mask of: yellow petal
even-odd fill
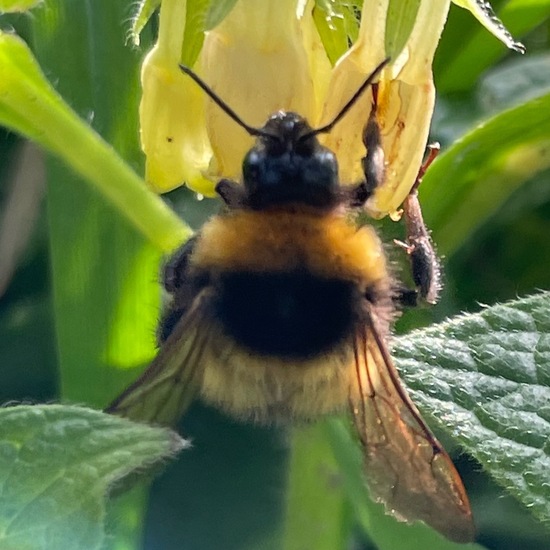
[[[332,68],[331,64],[317,30],[313,15],[313,9],[315,4],[314,0],[303,1],[303,6],[299,6],[298,17],[300,22],[303,39],[304,48],[308,59],[309,71],[313,85],[312,112],[308,121],[312,126],[317,126],[321,119],[324,102],[327,95]]]
[[[340,59],[334,69],[325,106],[323,120],[331,119],[377,64],[390,54],[393,62],[381,73],[380,82],[378,120],[381,126],[382,144],[386,159],[385,180],[365,207],[370,215],[378,218],[395,213],[412,187],[421,164],[427,142],[435,95],[431,67],[433,56],[449,9],[449,1],[441,0],[435,3],[424,0],[417,6],[417,12],[407,14],[414,17],[411,25],[403,24],[397,30],[389,25],[397,21],[401,22],[389,8],[395,9],[396,4],[386,0],[372,1],[366,0],[364,4],[359,38],[349,51]],[[327,136],[325,144],[335,151],[339,159],[342,182],[356,183],[363,178],[360,160],[366,153],[362,141],[362,132],[371,109],[372,96],[369,92],[352,109],[343,121]]]
[[[215,185],[203,175],[209,164],[212,154],[205,128],[204,93],[187,77],[182,74],[178,67],[180,59],[185,23],[185,3],[177,0],[166,0],[162,3],[159,36],[159,41],[147,56],[142,67],[142,82],[143,92],[140,108],[141,138],[142,149],[146,155],[146,181],[155,192],[166,192],[185,183],[194,190],[206,195],[213,195]]]
[[[310,120],[315,118],[315,95],[311,69],[317,62],[312,59],[306,50],[302,20],[296,11],[302,4],[296,0],[240,0],[228,16],[214,29],[207,33],[201,56],[204,79],[228,105],[232,107],[246,123],[255,126],[262,126],[270,115],[280,109],[296,111]],[[215,158],[210,171],[212,175],[240,179],[242,159],[254,141],[213,103],[208,100],[206,110],[207,128]],[[307,41],[312,44],[313,38],[309,29]],[[311,17],[310,10],[303,11],[303,16],[307,13]]]
[[[332,72],[322,119],[324,123],[332,120],[359,87],[368,75],[386,56],[384,40],[385,30],[385,19],[389,0],[373,1],[364,1],[362,21],[358,39],[350,49],[338,60]],[[360,161],[365,154],[365,149],[362,143],[362,133],[371,109],[372,97],[368,90],[356,103],[342,121],[326,136],[321,138],[324,143],[337,154],[340,170],[341,182],[352,184],[360,181],[364,178]],[[385,77],[386,69],[381,76],[381,80]]]

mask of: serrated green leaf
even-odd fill
[[[396,339],[393,348],[395,361],[415,403],[430,422],[449,434],[483,465],[489,474],[544,522],[550,522],[550,293],[546,292],[524,299],[488,308],[477,314],[461,316],[447,322]]]
[[[0,547],[4,550],[83,550],[101,549],[106,536],[103,529],[105,510],[105,498],[108,488],[117,480],[138,468],[143,468],[164,457],[171,456],[184,447],[185,442],[170,430],[140,425],[96,411],[72,406],[48,405],[44,406],[19,406],[0,410]]]
[[[515,40],[499,18],[497,17],[488,1],[484,0],[453,0],[455,4],[470,11],[479,22],[490,32],[509,48],[522,53],[526,52],[524,46]]]
[[[453,92],[470,90],[477,80],[482,72],[491,66],[507,53],[502,44],[492,37],[474,21],[470,21],[467,14],[459,13],[463,10],[451,11],[450,22],[456,23],[449,26],[449,33],[444,33],[435,62],[434,67],[437,77],[436,84],[439,92]],[[550,14],[550,0],[536,0],[532,2],[526,2],[522,0],[512,0],[504,4],[499,15],[513,34],[520,37],[547,21]]]
[[[433,163],[423,181],[420,193],[423,198],[424,212],[429,225],[437,236],[439,251],[444,255],[448,255],[460,247],[475,230],[482,223],[523,183],[539,172],[550,166],[550,95],[545,95],[501,113],[485,122],[456,142]]]
[[[137,46],[140,44],[140,34],[154,12],[161,5],[161,0],[141,0],[135,14],[132,18],[131,33],[132,42]]]

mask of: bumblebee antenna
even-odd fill
[[[321,127],[314,129],[310,132],[301,136],[300,140],[306,140],[318,134],[330,132],[335,125],[343,118],[364,92],[379,74],[382,70],[390,61],[390,57],[387,57],[378,65],[344,106],[331,122]]]
[[[232,119],[250,135],[278,139],[279,136],[266,132],[260,128],[256,128],[245,123],[233,109],[224,101],[190,68],[182,64],[179,64],[181,71],[192,78],[197,85]],[[389,56],[377,66],[331,122],[319,128],[314,129],[300,137],[300,141],[304,141],[320,133],[328,133],[347,113],[368,87],[375,79],[386,65],[390,62]]]
[[[261,136],[271,138],[277,138],[278,136],[251,126],[244,122],[234,110],[228,105],[190,68],[182,64],[178,64],[181,71],[191,77],[198,86],[232,119],[240,126],[247,131],[248,134],[252,136]]]

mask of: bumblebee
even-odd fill
[[[475,537],[468,499],[459,476],[446,452],[430,431],[400,381],[386,343],[398,295],[379,236],[371,226],[357,224],[357,214],[383,179],[383,157],[374,107],[363,135],[368,149],[363,164],[367,179],[355,187],[340,186],[336,156],[318,142],[317,134],[330,131],[385,66],[381,63],[331,123],[315,130],[298,114],[281,111],[272,115],[261,129],[248,126],[189,69],[183,68],[228,115],[257,139],[243,161],[243,184],[222,179],[215,189],[225,204],[223,212],[213,218],[167,262],[162,282],[172,299],[159,328],[160,352],[141,377],[110,405],[107,411],[150,423],[174,424],[197,396],[239,419],[267,423],[308,420],[349,408],[363,451],[368,484],[373,498],[385,503],[388,511],[403,521],[422,520],[455,541],[470,541]],[[434,248],[417,212],[417,196],[412,192],[405,213],[409,233],[406,245],[419,273],[416,293],[431,300],[438,287],[438,269],[426,269]]]

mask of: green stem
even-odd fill
[[[163,252],[171,251],[191,235],[192,230],[170,210],[160,198],[146,188],[144,183],[102,138],[80,119],[55,91],[44,77],[26,44],[16,36],[0,33],[0,123],[36,140],[47,149],[59,157],[93,186],[123,214],[143,235]]]

